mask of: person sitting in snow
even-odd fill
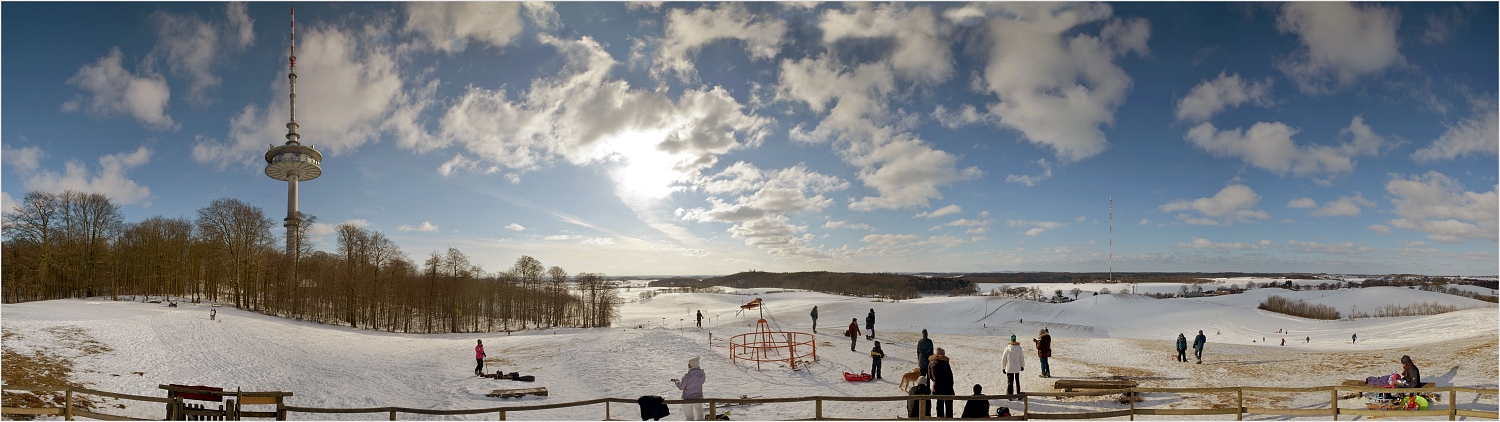
[[[982,399],[971,399],[966,401],[960,417],[965,419],[974,418],[988,418],[988,410],[990,406],[988,400]],[[973,387],[974,396],[982,396],[982,386],[976,383]]]
[[[671,380],[682,392],[682,400],[703,399],[702,387],[706,379],[704,371],[699,368],[700,360],[698,356],[688,360],[688,372],[680,379]],[[682,403],[682,410],[687,420],[701,420],[704,414],[701,403]]]
[[[1401,381],[1404,385],[1398,383],[1397,387],[1414,388],[1418,388],[1422,386],[1420,371],[1408,355],[1404,355],[1399,359],[1403,366],[1401,377]]]
[[[924,417],[931,417],[931,400],[923,400],[908,400],[907,408],[908,417],[913,418],[918,418],[919,413]],[[927,386],[928,379],[924,376],[918,378],[917,383],[908,389],[908,394],[913,396],[924,395],[931,395],[931,389]]]

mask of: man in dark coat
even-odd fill
[[[697,327],[700,328],[702,327],[703,314],[702,316],[701,310],[699,310],[696,315],[696,319]]]
[[[953,373],[944,349],[936,348],[936,354],[930,357],[930,375],[929,380],[933,383],[932,390],[932,395],[955,395]],[[952,400],[937,400],[937,409],[938,417],[947,418],[953,418],[953,405]]]
[[[1195,357],[1197,360],[1197,364],[1202,364],[1202,355],[1203,349],[1206,343],[1206,338],[1201,329],[1198,334],[1195,338],[1193,343],[1193,347],[1195,351]]]
[[[1181,362],[1185,362],[1187,361],[1185,353],[1188,345],[1187,341],[1184,334],[1180,333],[1176,343],[1177,355],[1177,360]]]
[[[816,326],[818,317],[818,313],[817,306],[814,306],[811,312],[812,326],[812,331],[816,334]]]
[[[856,345],[857,339],[859,335],[859,330],[857,318],[852,318],[851,323],[847,329],[846,334],[851,340],[851,351],[858,351],[855,349]]]
[[[920,374],[924,376],[928,375],[929,358],[933,353],[934,348],[932,340],[928,338],[928,333],[926,329],[922,329],[922,339],[918,342],[916,347],[918,356],[916,362],[920,370]]]
[[[1416,366],[1408,355],[1404,355],[1399,359],[1403,366],[1401,379],[1407,383],[1406,388],[1419,388],[1422,384],[1421,377],[1419,368]]]
[[[965,419],[974,418],[987,418],[990,406],[988,400],[982,399],[972,399],[967,400],[960,417]],[[974,396],[982,396],[982,386],[976,383],[973,387]]]
[[[874,333],[875,313],[872,307],[866,317],[866,328],[868,331],[867,336],[867,340],[873,340]]]

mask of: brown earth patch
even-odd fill
[[[57,336],[56,346],[24,354],[9,347],[0,347],[0,376],[8,386],[86,387],[72,379],[74,364],[72,357],[63,356],[58,350],[74,351],[79,357],[113,351],[88,335],[81,327],[54,327],[46,331]],[[66,405],[66,398],[63,392],[36,392],[4,391],[0,396],[0,405],[7,407],[39,408],[50,407],[62,407]],[[101,401],[84,396],[75,395],[72,402],[76,409],[92,411],[102,405]],[[21,336],[6,329],[0,337],[9,340],[18,340]],[[18,420],[35,420],[35,415],[9,415]]]

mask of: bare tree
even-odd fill
[[[1074,297],[1075,301],[1082,292],[1081,288],[1075,287],[1068,291]]]
[[[254,260],[253,255],[259,247],[270,247],[275,241],[269,230],[274,226],[274,221],[265,215],[262,209],[232,198],[223,198],[212,201],[209,206],[198,210],[197,226],[201,234],[211,245],[221,261],[226,261],[232,269],[233,294],[236,307],[249,308],[247,301],[246,273]],[[216,299],[218,292],[212,286],[209,290],[210,299]]]

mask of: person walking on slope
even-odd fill
[[[671,379],[682,392],[681,398],[684,400],[699,399],[703,398],[702,388],[706,378],[704,371],[699,368],[700,360],[698,356],[688,360],[689,371],[680,379]],[[700,403],[683,403],[681,407],[687,421],[701,420],[705,417]]]
[[[1193,347],[1195,351],[1195,357],[1197,360],[1197,364],[1202,364],[1202,355],[1203,349],[1206,343],[1206,338],[1201,329],[1198,334],[1195,338],[1193,343]]]
[[[1024,352],[1020,345],[1016,340],[1016,336],[1012,335],[1008,344],[1002,353],[1001,359],[1002,367],[1002,372],[1006,375],[1007,395],[1013,395],[1021,392],[1020,378],[1018,374],[1024,370]]]
[[[852,318],[851,323],[847,329],[846,334],[851,340],[851,351],[856,351],[855,346],[856,348],[857,339],[860,335],[860,331],[857,318]]]
[[[955,395],[953,373],[947,356],[943,348],[936,348],[936,354],[929,357],[930,363],[930,375],[929,380],[933,383],[932,390],[932,395]],[[937,417],[948,418],[953,418],[953,400],[937,400]]]
[[[811,311],[812,327],[812,331],[816,334],[816,326],[818,317],[818,313],[817,306],[814,306]]]
[[[876,340],[870,354],[872,358],[872,366],[871,373],[875,379],[881,379],[882,360],[885,356],[881,347],[881,343]]]
[[[1177,361],[1181,362],[1185,362],[1187,361],[1185,353],[1188,345],[1187,341],[1184,334],[1180,333],[1176,343],[1177,357]]]
[[[476,365],[474,372],[476,376],[482,376],[484,363],[483,360],[486,356],[486,354],[482,343],[482,339],[476,341],[478,342],[475,348]]]
[[[1357,334],[1353,334],[1351,337],[1351,343],[1357,343]]]
[[[874,336],[874,332],[875,314],[872,307],[866,317],[866,328],[868,331],[867,340],[873,340]]]
[[[702,315],[701,310],[698,310],[696,315],[696,319],[697,327],[700,328],[702,327],[703,313]]]
[[[1048,363],[1048,359],[1051,354],[1051,338],[1048,329],[1044,328],[1039,331],[1039,338],[1033,340],[1038,351],[1038,355],[1041,366],[1040,378],[1050,378],[1050,369]]]
[[[922,337],[918,342],[916,347],[918,356],[916,362],[919,368],[920,375],[924,376],[928,375],[928,366],[929,358],[933,353],[934,348],[933,341],[928,336],[927,329],[922,329]]]

